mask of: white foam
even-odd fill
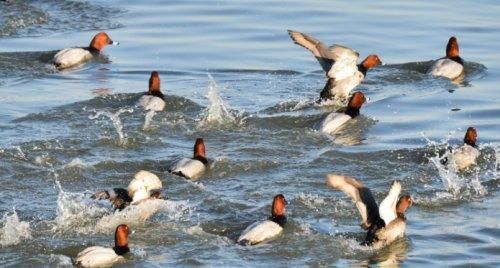
[[[70,162],[65,165],[64,166],[64,167],[73,168],[85,168],[89,167],[89,164],[85,163],[84,161],[79,158],[75,158],[70,161]]]
[[[319,195],[314,194],[310,194],[300,193],[298,196],[298,200],[308,207],[314,209],[325,204],[325,202],[324,198],[320,197],[319,196]]]
[[[72,259],[69,257],[64,255],[54,254],[50,254],[49,259],[49,263],[51,266],[60,267],[73,267]]]
[[[20,221],[16,212],[15,208],[9,216],[9,213],[4,214],[2,221],[3,225],[0,240],[0,245],[3,247],[19,244],[21,241],[31,239],[31,231],[29,222]]]

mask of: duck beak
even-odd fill
[[[114,46],[119,45],[119,42],[113,41],[111,40],[110,39],[108,44],[111,45],[116,45]]]

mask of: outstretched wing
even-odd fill
[[[387,225],[395,219],[397,218],[396,210],[396,206],[398,201],[399,195],[401,191],[401,183],[398,181],[394,181],[388,194],[384,200],[382,202],[379,207],[379,213],[380,217],[384,220],[385,224]]]
[[[311,51],[316,58],[319,62],[325,72],[329,72],[331,68],[335,61],[334,55],[329,51],[328,47],[318,40],[310,36],[303,33],[291,30],[288,30],[288,34],[295,43]]]
[[[360,182],[353,178],[339,175],[329,174],[327,176],[327,184],[330,186],[343,192],[352,199],[353,202],[356,206],[360,214],[362,219],[362,223],[361,225],[364,229],[368,229],[373,223],[377,222],[380,218],[377,204],[371,193],[371,191]]]

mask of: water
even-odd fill
[[[418,1],[379,1],[375,3],[318,1],[168,1],[14,1],[0,4],[0,157],[1,199],[0,264],[5,266],[70,265],[72,257],[89,245],[112,246],[113,227],[121,221],[130,224],[135,233],[129,238],[132,253],[128,266],[201,266],[361,266],[373,264],[499,266],[499,183],[499,78],[500,6],[494,1],[452,1],[425,3]],[[326,136],[312,129],[324,114],[338,106],[314,104],[326,79],[311,54],[291,42],[285,29],[297,29],[327,42],[353,46],[363,57],[376,52],[385,64],[371,71],[360,88],[369,99],[360,116],[334,137]],[[404,191],[412,195],[416,204],[409,210],[406,237],[377,252],[358,245],[362,237],[357,211],[344,195],[327,188],[323,175],[330,172],[355,176],[370,186],[377,200],[383,199],[394,178],[402,181]],[[151,204],[144,209],[114,214],[103,204],[89,203],[90,193],[107,187],[125,187],[135,173],[142,169],[156,173],[162,180],[167,201]],[[287,210],[289,221],[282,236],[271,242],[251,248],[236,245],[234,241],[246,226],[268,216],[272,196],[282,192],[290,203]],[[106,57],[72,71],[58,72],[47,62],[58,48],[88,44],[95,32],[106,30],[121,46],[105,48]],[[450,35],[456,35],[469,72],[461,85],[425,75],[430,60],[441,57]],[[481,154],[477,168],[464,172],[443,168],[439,161],[447,147],[459,145],[468,126],[477,127]],[[176,159],[190,155],[195,138],[204,137],[211,164],[209,173],[197,182],[189,182],[165,172]],[[134,106],[140,92],[146,91],[150,71],[159,70],[166,99],[166,111],[153,114],[144,112]],[[155,215],[142,215],[155,210]]]

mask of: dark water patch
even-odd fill
[[[52,0],[30,1],[16,1],[3,2],[0,11],[0,24],[3,25],[0,29],[0,36],[14,37],[29,36],[40,36],[46,34],[55,32],[78,31],[92,31],[106,29],[115,29],[123,26],[114,20],[125,11],[112,7],[85,1],[56,1]]]
[[[23,80],[38,78],[48,74],[55,73],[57,70],[48,64],[57,51],[49,51],[47,52],[20,52],[0,53],[0,77],[7,79],[12,79],[12,77],[18,77]]]

